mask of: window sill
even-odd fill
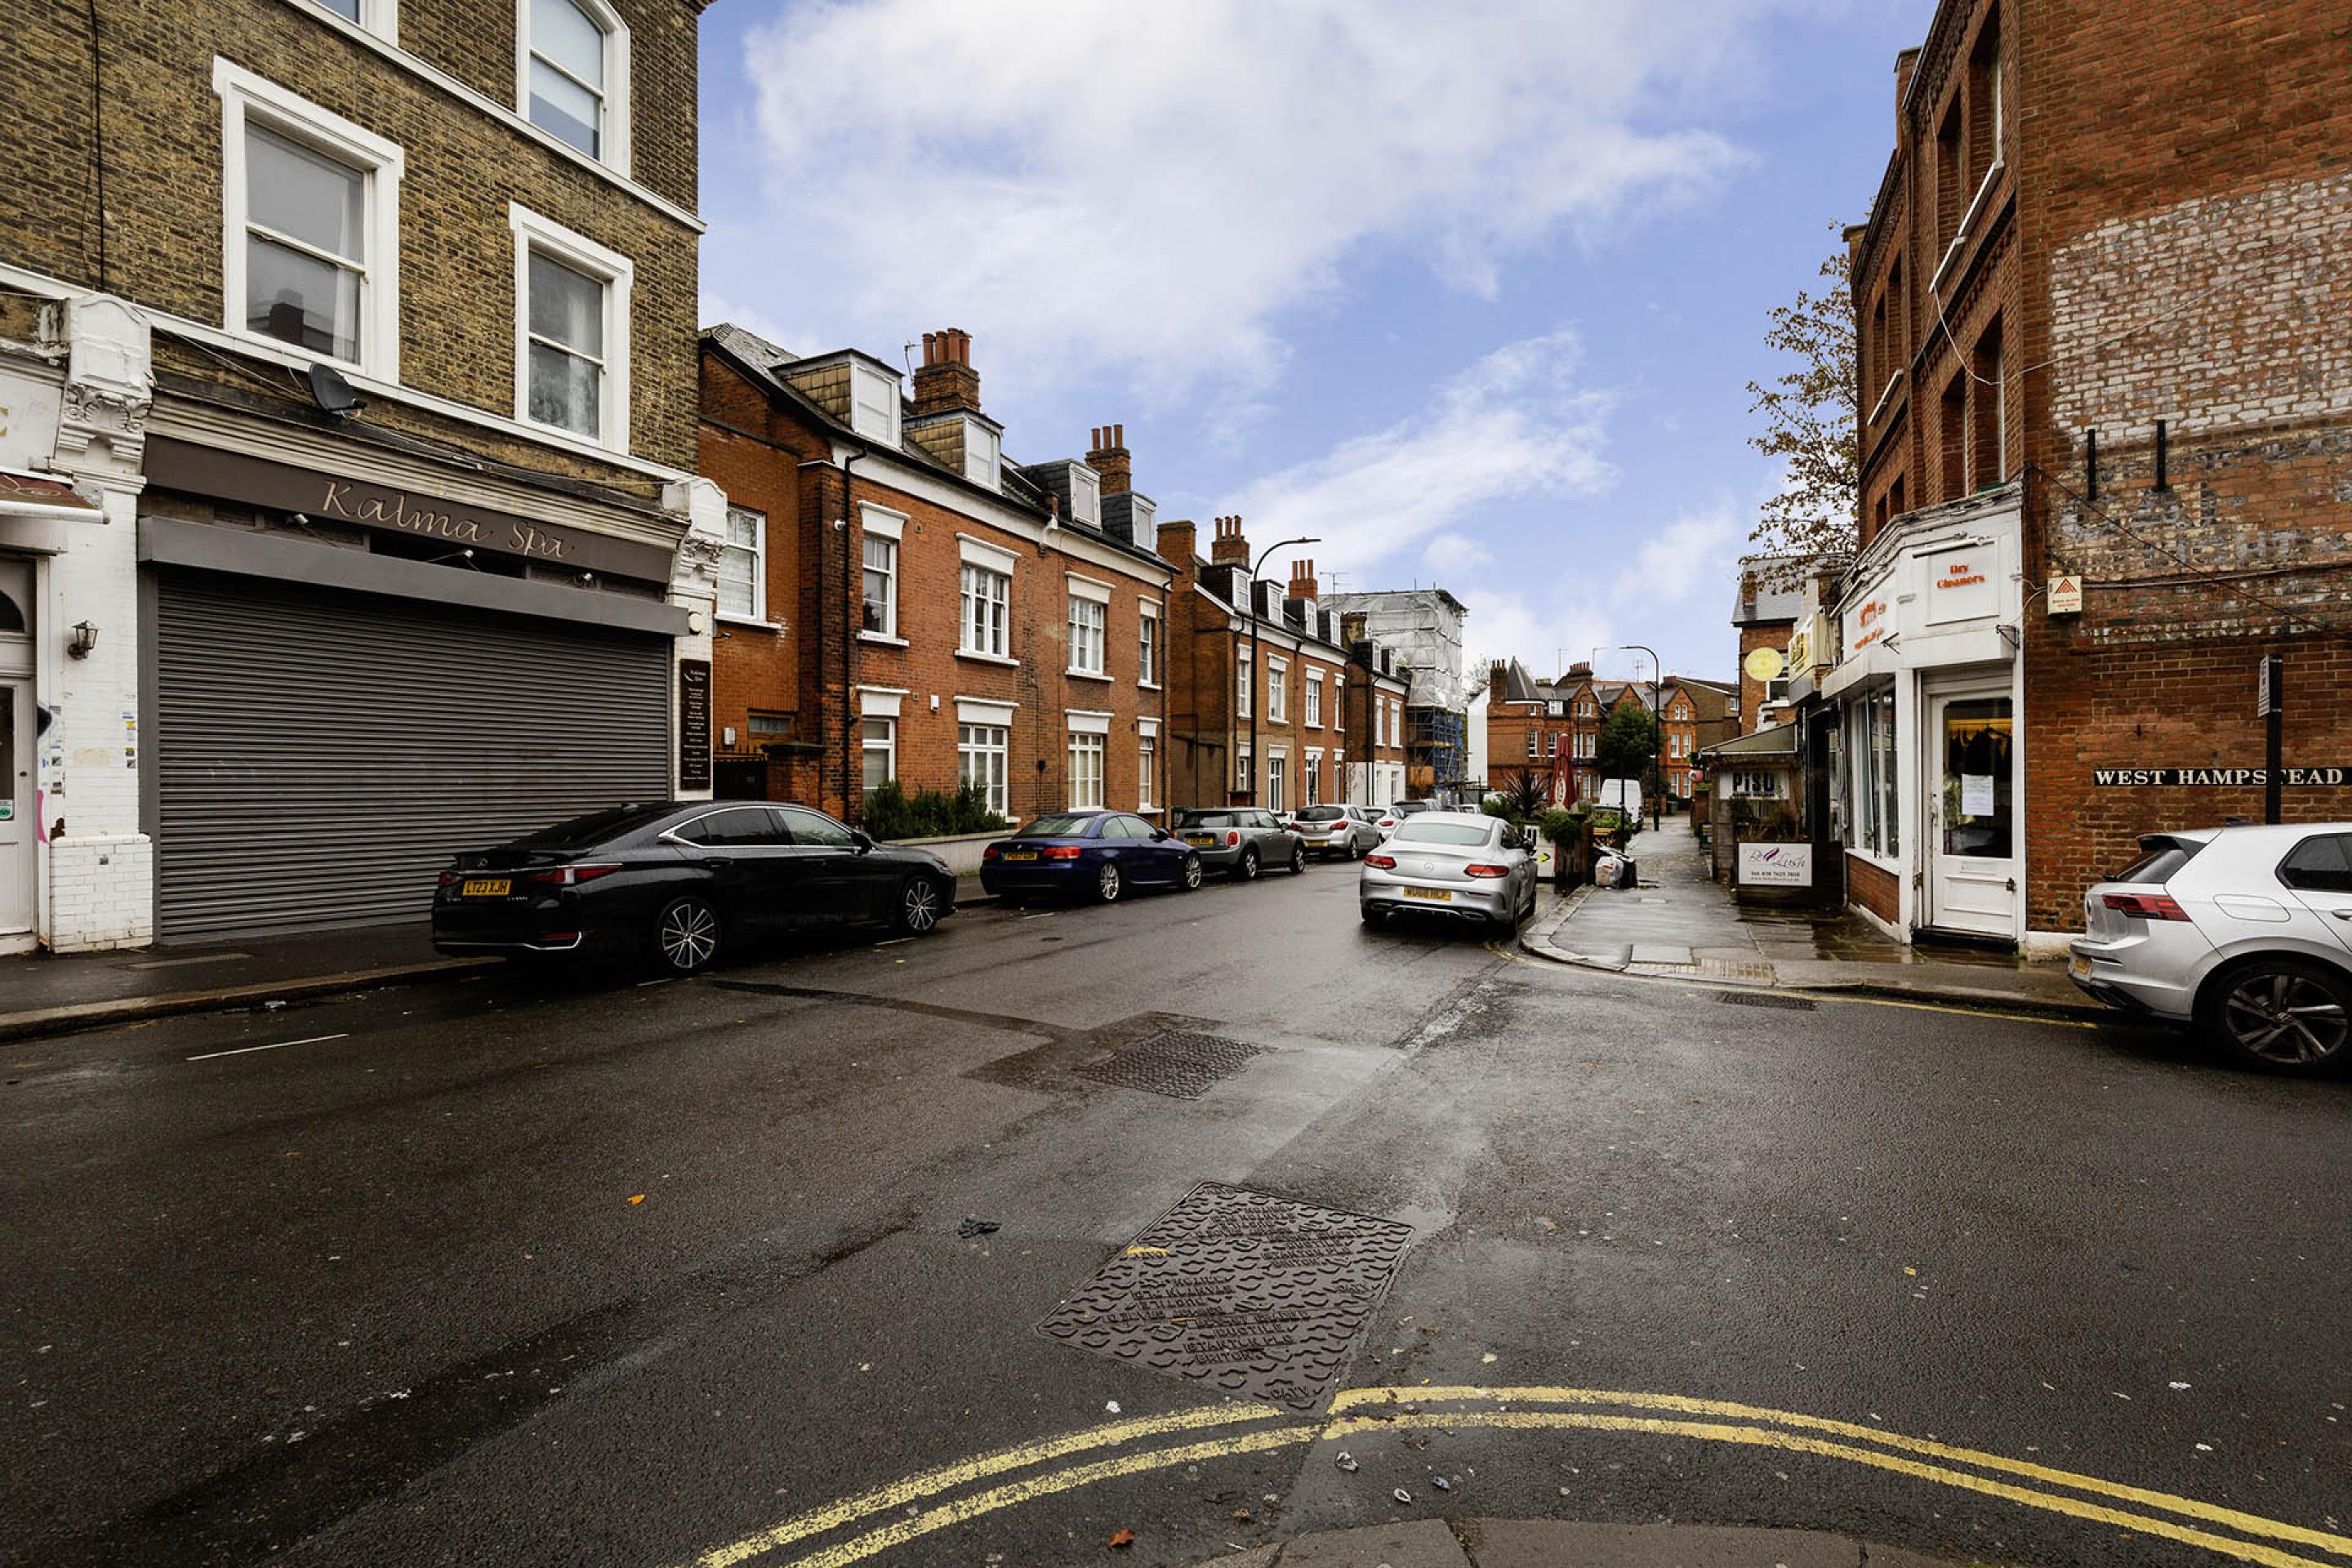
[[[787,629],[785,624],[731,613],[714,611],[714,620],[721,624],[772,633],[780,634]]]
[[[1139,680],[1138,684],[1139,689],[1152,691],[1160,691],[1162,688],[1160,683],[1150,681],[1144,681]]]
[[[959,659],[989,664],[1010,668],[1019,668],[1021,662],[1017,658],[965,648],[958,648],[953,656]]]
[[[1064,673],[1067,678],[1097,681],[1108,683],[1113,679],[1107,673],[1072,668],[1066,668]]]
[[[857,635],[857,639],[865,643],[900,647],[911,647],[908,639],[896,636],[862,630]]]

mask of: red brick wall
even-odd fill
[[[1765,699],[1766,684],[1747,674],[1746,663],[1748,654],[1762,647],[1785,651],[1793,626],[1789,622],[1773,622],[1739,626],[1738,652],[1740,664],[1740,732],[1752,732],[1760,728],[1759,718]]]
[[[1899,921],[1899,884],[1895,876],[1862,858],[1848,854],[1845,858],[1848,895],[1851,901],[1863,907],[1892,925]]]

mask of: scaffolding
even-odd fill
[[[1468,764],[1466,712],[1442,708],[1407,706],[1405,712],[1405,739],[1409,784],[1426,795],[1465,782]]]

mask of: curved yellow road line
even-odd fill
[[[1461,1386],[1346,1390],[1334,1397],[1332,1415],[1397,1401],[1418,1405],[1467,1401],[1602,1405],[1725,1417],[1828,1433],[2110,1497],[2226,1526],[2242,1532],[2291,1542],[2352,1557],[2352,1537],[2301,1527],[2190,1499],[1982,1451],[1914,1437],[1853,1423],[1731,1402],[1666,1394],[1550,1386],[1507,1387]]]
[[[1076,1431],[923,1471],[897,1482],[794,1517],[749,1537],[692,1558],[693,1568],[727,1568],[807,1537],[971,1481],[1087,1449],[1210,1426],[1255,1421],[1292,1414],[1271,1405],[1234,1403],[1202,1406]]]

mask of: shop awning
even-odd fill
[[[1696,754],[1702,759],[1718,757],[1754,758],[1793,757],[1796,752],[1797,728],[1792,725],[1778,725],[1737,737],[1700,749]]]
[[[76,493],[66,480],[51,477],[0,468],[0,547],[52,554],[67,546],[66,530],[70,524],[103,521],[102,509]]]

